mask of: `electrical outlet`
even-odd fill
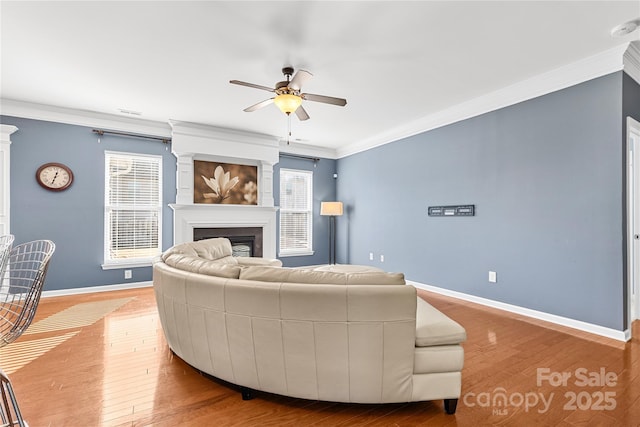
[[[124,270],[124,278],[127,279],[131,279],[132,277],[132,270]]]
[[[380,255],[380,262],[384,262],[384,255]]]
[[[371,252],[369,254],[369,260],[372,261],[374,260],[374,254],[375,253]]]
[[[489,271],[488,277],[488,281],[491,283],[497,283],[497,273],[494,271]]]

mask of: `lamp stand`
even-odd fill
[[[329,247],[329,262],[332,266],[336,264],[336,218],[333,214],[330,217]]]
[[[336,216],[341,216],[343,213],[343,206],[342,202],[322,202],[321,205],[320,215],[330,217],[329,232],[329,262],[332,266],[336,264]]]

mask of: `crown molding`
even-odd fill
[[[624,71],[631,77],[640,85],[640,40],[630,43],[628,48],[624,54],[624,60],[623,58],[624,67]]]
[[[281,153],[286,153],[295,155],[316,157],[335,160],[337,157],[337,153],[335,149],[305,144],[295,143],[287,144],[286,140],[281,139],[279,143],[280,148],[279,149]]]
[[[367,139],[362,140],[341,148],[337,149],[337,157],[341,158],[447,125],[557,91],[589,80],[624,69],[623,57],[630,43],[625,43],[608,50],[514,84],[435,113]]]
[[[337,159],[336,149],[304,144],[295,144],[287,145],[285,141],[278,137],[225,128],[217,128],[210,126],[171,120],[167,122],[161,122],[83,110],[27,102],[10,99],[0,98],[0,115],[61,123],[129,132],[171,138],[175,125],[179,128],[190,127],[192,132],[198,129],[217,130],[221,133],[227,134],[241,135],[245,138],[275,141],[281,151],[293,154],[322,157],[332,159]]]
[[[121,116],[84,110],[80,110],[8,99],[0,99],[0,115],[62,123],[89,127],[93,127],[171,138],[171,128],[168,123]]]
[[[244,143],[264,146],[277,147],[278,143],[276,137],[270,135],[230,128],[226,128],[196,123],[173,120],[167,121],[171,127],[173,135],[182,135],[197,138],[219,141],[223,143],[228,142],[236,142],[240,141]]]
[[[277,138],[269,135],[239,130],[179,121],[169,120],[172,130],[172,152],[177,156],[208,156],[264,162],[271,164],[277,163],[279,158]]]
[[[435,113],[414,121],[338,149],[334,149],[304,144],[295,144],[287,145],[283,140],[279,141],[280,151],[293,154],[315,156],[332,159],[338,159],[476,116],[566,88],[604,75],[623,70],[640,84],[640,40],[629,43],[625,43],[603,52],[498,90]],[[172,137],[172,128],[170,123],[133,118],[103,113],[52,106],[8,99],[0,99],[0,115],[10,116],[131,132],[166,137]]]

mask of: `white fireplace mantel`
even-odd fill
[[[174,153],[210,156],[263,161],[274,164],[278,162],[279,156],[279,138],[267,135],[184,122],[170,121],[172,129],[172,149]]]
[[[241,205],[183,205],[171,204],[170,206],[174,211],[174,244],[193,241],[194,229],[203,228],[225,228],[258,227],[263,228],[263,256],[267,258],[276,258],[276,241],[275,237],[276,223],[276,207],[245,206]]]
[[[263,231],[263,257],[276,258],[276,210],[273,197],[273,165],[279,161],[279,143],[277,137],[181,122],[172,121],[172,153],[177,157],[176,196],[176,203],[170,205],[174,212],[174,244],[193,241],[193,229],[198,228],[220,228],[261,227]],[[212,161],[258,166],[258,205],[194,204],[194,173],[193,164],[194,160]]]

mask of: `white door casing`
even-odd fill
[[[640,319],[640,123],[628,116],[627,121],[628,176],[628,228],[629,232],[628,239],[628,313],[628,325],[629,329],[634,320]]]
[[[0,124],[0,235],[10,234],[10,156],[11,134],[18,130],[16,126]]]

